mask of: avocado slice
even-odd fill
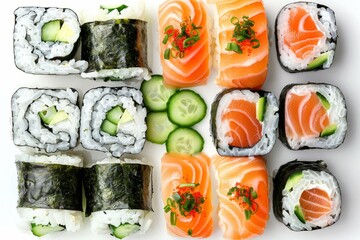
[[[61,225],[56,226],[46,225],[39,225],[32,223],[31,226],[31,230],[34,235],[38,237],[41,237],[49,233],[58,232],[58,231],[62,231],[66,228],[63,226],[59,226]]]
[[[128,122],[133,120],[134,118],[132,114],[126,109],[125,110],[118,123],[119,124],[127,123]]]
[[[43,123],[47,124],[48,126],[50,123],[54,118],[57,112],[58,112],[55,106],[51,106],[42,111],[38,112],[38,114]]]
[[[316,93],[316,94],[319,98],[322,104],[327,111],[330,107],[331,106],[329,102],[321,93],[317,92]]]
[[[49,125],[52,126],[58,123],[67,119],[68,119],[68,114],[64,111],[58,111],[54,116],[52,120],[50,121]]]
[[[42,26],[41,33],[41,40],[44,41],[56,41],[56,39],[57,35],[60,30],[61,26],[61,21],[59,20],[54,20],[46,23]]]
[[[123,114],[124,110],[118,105],[114,107],[106,113],[106,119],[113,123],[113,124],[117,125],[119,123],[120,119]]]
[[[332,124],[324,128],[320,134],[320,137],[326,137],[331,135],[335,133],[337,129],[337,124]]]
[[[256,108],[257,109],[257,113],[256,118],[261,122],[263,122],[265,117],[266,107],[267,99],[266,97],[262,97],[258,100]]]
[[[75,33],[74,32],[74,31],[67,22],[64,22],[59,30],[56,35],[55,41],[63,42],[65,43],[69,43],[73,37]]]
[[[112,123],[112,122],[108,121],[110,120],[105,119],[102,123],[100,128],[102,131],[107,133],[112,136],[116,136],[117,132],[117,125]]]
[[[117,238],[122,239],[126,237],[131,235],[140,230],[140,225],[136,224],[131,224],[125,223],[127,224],[123,224],[117,227],[113,226],[114,225],[109,225],[110,228],[112,232],[112,235],[116,237]]]
[[[330,54],[330,50],[329,52],[326,52],[322,54],[318,57],[313,60],[313,61],[309,63],[307,69],[310,70],[311,70],[319,68],[327,61]]]
[[[301,206],[297,205],[296,205],[294,209],[294,212],[298,219],[304,224],[306,223],[303,211],[302,212]]]
[[[291,174],[287,180],[286,184],[285,185],[285,190],[289,191],[302,179],[303,175],[304,174],[300,171],[301,172],[296,172]]]

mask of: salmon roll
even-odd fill
[[[334,11],[328,7],[320,4],[309,2],[295,2],[287,5],[282,8],[277,17],[275,25],[278,59],[281,65],[286,71],[291,72],[309,71],[329,68],[332,64],[337,43],[337,29],[335,15]]]
[[[269,50],[268,29],[268,22],[264,6],[262,0],[227,0],[223,1],[215,0],[209,0],[207,1],[215,3],[217,9],[215,18],[214,29],[216,42],[214,64],[217,69],[216,83],[221,87],[234,88],[243,88],[260,89],[266,80],[268,69]]]
[[[192,155],[173,153],[167,153],[162,157],[161,166],[161,181],[162,185],[161,189],[164,208],[164,213],[166,220],[167,229],[170,234],[177,237],[187,237],[202,238],[209,237],[213,231],[212,205],[211,198],[210,159],[206,154],[202,153],[196,155]]]
[[[328,149],[336,148],[343,143],[347,130],[347,110],[344,96],[339,88],[329,84],[319,84],[310,83],[306,84],[295,84],[287,85],[283,90],[280,97],[280,111],[279,132],[280,140],[290,149],[295,150],[315,148]]]
[[[178,88],[189,87],[206,84],[210,74],[210,45],[208,29],[208,19],[206,9],[202,1],[194,0],[168,0],[160,5],[158,12],[160,39],[160,55],[163,72],[164,83],[169,86]]]
[[[217,194],[219,198],[219,209],[218,213],[219,219],[219,225],[225,239],[247,239],[258,236],[264,233],[267,222],[269,218],[268,176],[265,159],[261,157],[224,157],[217,155],[212,158],[216,170],[217,186]]]
[[[277,135],[276,136],[279,117],[278,112],[278,103],[274,93],[263,91],[254,91],[247,89],[227,89],[218,94],[212,106],[210,123],[213,141],[218,153],[223,156],[242,156],[265,155],[271,151],[276,141]]]
[[[339,183],[335,177],[328,169],[324,161],[299,161],[295,160],[281,166],[277,172],[273,180],[274,189],[273,192],[273,210],[276,218],[290,229],[294,231],[310,231],[327,227],[338,221],[341,211],[341,195]]]

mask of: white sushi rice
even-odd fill
[[[307,230],[311,230],[314,228],[323,228],[333,224],[337,221],[340,215],[341,211],[341,200],[340,189],[336,180],[333,176],[326,172],[322,171],[321,172],[309,170],[302,170],[303,176],[299,182],[294,186],[292,192],[285,189],[283,191],[282,205],[283,221],[285,225],[289,225],[289,227],[295,231]],[[310,221],[306,221],[305,224],[301,222],[295,214],[294,210],[296,205],[299,205],[299,200],[303,191],[308,190],[314,188],[319,188],[327,193],[331,200],[331,211],[323,216],[317,219]]]
[[[80,36],[80,25],[76,13],[69,9],[33,7],[19,7],[15,12],[14,43],[14,53],[16,66],[24,72],[36,74],[61,74],[80,73],[86,70],[88,66],[87,61],[77,61],[73,59],[66,61],[59,60],[59,59],[67,56],[73,51],[76,43]],[[74,33],[73,37],[68,43],[58,42],[46,42],[41,40],[41,32],[43,25],[52,20],[61,20],[67,23]],[[60,58],[55,60],[54,58]]]
[[[328,68],[331,66],[335,52],[336,43],[330,40],[337,38],[337,30],[334,12],[327,8],[322,7],[318,8],[316,3],[302,2],[298,2],[296,3],[288,4],[281,10],[278,16],[277,23],[277,29],[278,47],[280,58],[282,64],[289,69],[294,70],[302,70],[307,69],[309,63],[313,61],[315,58],[319,57],[322,53],[329,52],[328,60],[323,64],[323,69]],[[287,31],[288,27],[287,27],[290,14],[290,10],[296,8],[297,6],[301,6],[307,10],[314,20],[319,30],[323,32],[325,35],[314,49],[313,54],[303,59],[298,58],[295,54],[284,42],[284,38],[288,33]]]
[[[81,77],[86,78],[102,79],[109,78],[117,80],[124,80],[132,78],[143,80],[150,80],[151,76],[149,69],[140,67],[133,67],[129,68],[109,69],[103,69],[98,71],[86,72],[81,73]]]
[[[141,151],[145,143],[145,133],[147,128],[145,122],[146,110],[142,105],[143,100],[141,92],[138,89],[123,87],[121,88],[95,88],[90,90],[84,95],[83,106],[81,112],[80,140],[83,146],[88,149],[96,150],[110,153],[113,157],[119,157],[124,153],[128,153],[135,154]],[[107,112],[119,104],[133,116],[133,120],[118,126],[118,132],[116,136],[112,136],[105,132],[101,131],[100,127],[103,121],[106,117]]]
[[[61,225],[66,227],[66,230],[74,232],[80,229],[83,219],[83,215],[81,211],[57,209],[25,208],[19,207],[17,208],[18,218],[18,224],[19,228],[25,232],[28,232],[32,223],[44,225],[48,225],[49,224],[54,227]],[[16,156],[16,161],[35,163],[68,165],[72,166],[81,167],[83,166],[83,160],[79,156],[57,155],[48,156],[42,155],[32,155],[22,154]]]
[[[322,137],[310,138],[303,137],[299,138],[295,137],[293,138],[287,137],[287,141],[290,147],[296,150],[302,147],[306,146],[310,148],[326,148],[330,149],[338,147],[344,140],[347,130],[347,112],[345,100],[344,96],[338,88],[332,85],[326,84],[305,84],[301,85],[297,85],[291,88],[287,93],[285,101],[287,101],[288,97],[292,94],[300,95],[307,95],[311,92],[318,92],[326,98],[330,104],[330,107],[327,111],[329,117],[330,123],[337,123],[337,129],[334,134],[330,135],[325,138]],[[300,112],[303,109],[299,109]]]
[[[227,111],[228,105],[234,100],[240,99],[255,103],[257,103],[260,97],[259,93],[253,92],[249,90],[234,90],[224,95],[221,99],[217,108],[216,119],[216,127],[218,143],[217,150],[220,155],[235,156],[243,156],[264,155],[270,152],[274,145],[277,137],[276,131],[277,129],[279,116],[277,111],[279,110],[278,105],[277,99],[273,93],[266,93],[267,101],[267,106],[264,120],[262,123],[262,137],[259,142],[252,147],[248,148],[238,148],[234,147],[230,148],[228,144],[232,142],[232,138],[226,135],[230,130],[229,121],[223,121],[222,118],[223,114]]]
[[[78,92],[70,88],[64,89],[47,89],[25,88],[20,88],[13,94],[11,102],[12,106],[13,136],[13,140],[15,145],[27,147],[31,151],[45,151],[49,153],[68,150],[75,147],[77,145],[78,137],[78,130],[80,126],[80,108],[77,106]],[[52,126],[45,127],[40,118],[38,113],[52,106],[55,106],[58,111],[65,111],[69,115],[67,119],[57,123]]]

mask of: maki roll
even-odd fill
[[[15,145],[23,147],[33,151],[44,151],[50,153],[58,151],[65,151],[76,147],[78,140],[78,132],[80,124],[80,109],[78,105],[78,92],[72,88],[62,89],[50,89],[28,88],[19,88],[12,96],[11,100],[12,114],[13,140]]]
[[[246,89],[228,89],[218,94],[212,106],[211,113],[211,129],[213,141],[219,155],[226,156],[241,156],[264,155],[271,151],[275,143],[277,137],[276,132],[278,124],[278,105],[276,97],[273,93],[264,91],[254,91]]]
[[[87,149],[101,151],[109,153],[115,157],[120,157],[123,153],[137,154],[141,151],[145,143],[145,138],[146,128],[145,119],[147,112],[143,105],[143,99],[141,91],[135,88],[123,87],[117,87],[113,88],[107,87],[100,87],[91,89],[85,93],[81,113],[80,140],[83,147]]]
[[[152,222],[152,196],[153,192],[152,185],[152,167],[139,163],[135,160],[122,161],[113,159],[106,159],[84,170],[84,185],[86,200],[86,216],[90,216],[91,228],[95,233],[102,234],[110,234],[117,238],[121,239],[130,235],[144,233],[148,230]]]
[[[65,230],[74,232],[78,230],[82,223],[82,158],[75,156],[59,155],[55,156],[37,155],[31,155],[24,154],[16,156],[16,164],[18,180],[18,201],[17,210],[20,220],[20,226],[27,231],[31,230],[34,235],[40,237],[46,234]]]
[[[299,161],[295,160],[281,166],[277,172],[273,180],[274,189],[273,192],[273,208],[275,217],[290,229],[294,231],[308,231],[325,228],[335,223],[339,219],[341,211],[341,198],[340,187],[336,179],[327,168],[327,166],[324,161]]]
[[[276,29],[275,31],[276,38],[278,59],[281,65],[286,71],[291,72],[310,71],[315,70],[326,69],[330,67],[333,61],[337,40],[337,29],[334,11],[328,7],[320,4],[309,2],[295,2],[287,5],[282,8],[277,17],[275,25]]]
[[[57,8],[53,7],[49,8],[37,7],[20,7],[15,10],[15,22],[13,39],[14,47],[14,58],[16,66],[21,70],[27,73],[40,74],[58,74],[63,75],[73,73],[81,73],[88,67],[88,63],[82,60],[78,61],[73,58],[78,49],[80,37],[80,24],[77,15],[73,10],[66,8]]]
[[[347,111],[344,97],[339,88],[329,84],[319,84],[310,83],[306,84],[294,84],[288,85],[282,90],[280,98],[280,113],[279,130],[280,140],[290,149],[294,150],[314,148],[329,149],[336,148],[343,143],[347,129]]]

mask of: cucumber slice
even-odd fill
[[[306,223],[304,215],[302,210],[300,206],[298,205],[296,205],[294,209],[294,212],[298,219],[304,224]]]
[[[147,124],[146,139],[147,140],[153,143],[160,144],[161,144],[165,143],[168,138],[169,134],[179,126],[173,124],[168,118],[166,110],[165,112],[152,112],[148,114],[146,120]]]
[[[56,41],[56,39],[57,35],[60,30],[61,26],[61,21],[59,20],[54,20],[46,23],[42,26],[41,33],[41,40],[44,41]]]
[[[285,187],[285,190],[289,191],[302,179],[303,175],[303,173],[301,172],[296,172],[292,174],[291,174],[287,180]]]
[[[43,123],[47,124],[48,126],[50,123],[54,118],[57,112],[58,112],[55,106],[51,106],[46,109],[42,111],[38,112],[38,114]]]
[[[39,225],[32,223],[31,226],[31,230],[34,236],[40,237],[46,235],[46,234],[61,231],[62,231],[66,228],[63,226],[51,226],[50,224],[48,225]]]
[[[168,104],[168,116],[171,121],[176,124],[180,126],[186,127],[190,127],[199,122],[206,116],[207,106],[204,100],[200,95],[195,92],[191,90],[181,90],[170,97]]]
[[[320,137],[326,137],[331,135],[335,133],[337,129],[337,124],[332,124],[324,128],[320,134]]]
[[[58,123],[67,119],[68,119],[69,116],[68,115],[65,111],[58,111],[50,122],[49,125],[50,126],[52,126]]]
[[[140,230],[140,225],[134,224],[123,224],[117,227],[113,226],[114,225],[109,225],[110,228],[112,232],[112,235],[116,237],[117,238],[122,239],[126,237],[131,235]]]
[[[143,94],[144,99],[144,103],[147,108],[152,111],[165,111],[167,108],[167,104],[169,99],[172,95],[176,93],[176,89],[166,87],[163,82],[163,77],[160,75],[152,75],[151,79],[147,81],[143,81],[141,87],[141,91]]]
[[[191,128],[177,128],[169,134],[168,138],[166,142],[166,146],[167,152],[172,152],[184,154],[195,154],[201,152],[203,148],[204,144],[204,140],[202,136],[195,130]]]
[[[123,109],[118,105],[114,107],[106,113],[106,119],[110,121],[112,123],[116,125],[118,124],[120,119],[123,114],[124,110],[123,112]]]
[[[134,117],[126,108],[120,119],[118,123],[119,124],[127,123],[128,122],[133,120],[134,118]]]
[[[316,69],[321,67],[328,59],[329,56],[331,52],[329,51],[330,52],[326,52],[322,54],[318,57],[313,60],[313,61],[309,63],[307,69],[310,70]]]
[[[71,42],[72,39],[75,33],[74,32],[74,31],[67,22],[64,22],[61,27],[59,31],[57,33],[55,40],[56,41],[67,43]]]
[[[102,123],[100,128],[102,131],[107,133],[112,136],[116,136],[117,132],[117,125],[112,123],[112,122],[108,121],[110,120],[105,119]]]
[[[256,116],[259,121],[262,122],[264,121],[266,109],[267,98],[265,97],[261,97],[258,101],[256,107],[257,114]]]
[[[321,93],[317,92],[316,93],[316,94],[319,98],[322,104],[327,111],[330,107],[331,106],[329,102]]]
[[[124,4],[119,5],[119,4],[115,5],[100,5],[100,8],[103,9],[108,10],[108,13],[112,12],[113,10],[117,10],[120,15],[121,13],[121,11],[127,8],[128,8],[128,6]]]

